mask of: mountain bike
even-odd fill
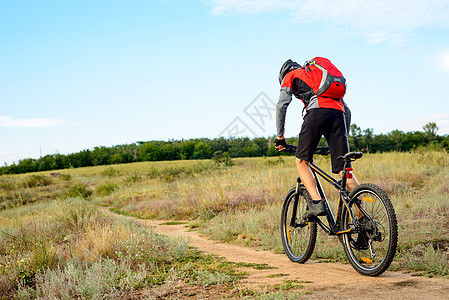
[[[387,270],[393,259],[396,251],[398,234],[396,215],[392,204],[388,196],[380,187],[369,183],[361,184],[350,192],[346,188],[347,179],[352,177],[351,163],[364,155],[360,152],[350,152],[337,158],[344,161],[344,167],[342,179],[336,180],[312,162],[309,165],[316,180],[319,193],[324,200],[327,211],[327,215],[319,217],[312,217],[304,220],[302,216],[307,210],[312,200],[307,190],[298,176],[296,186],[289,191],[286,197],[282,208],[281,223],[281,235],[285,252],[291,261],[298,263],[304,263],[311,257],[316,243],[318,226],[323,229],[326,234],[337,236],[342,244],[346,255],[350,263],[356,271],[363,275],[370,276],[378,276]],[[339,191],[336,218],[329,205],[320,182],[318,175]],[[320,147],[316,149],[315,154],[329,155],[329,147]],[[295,151],[296,146],[288,145],[287,151],[291,152]]]

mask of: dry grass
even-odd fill
[[[170,239],[147,230],[124,218],[111,217],[100,212],[96,205],[81,199],[68,199],[56,201],[47,201],[0,212],[0,298],[46,298],[69,299],[76,298],[101,299],[126,295],[130,290],[147,289],[146,294],[154,296],[158,287],[167,284],[174,280],[187,282],[195,278],[194,284],[206,285],[215,284],[230,283],[241,277],[231,266],[224,263],[219,267],[215,266],[215,258],[206,257],[191,249],[183,239]]]
[[[232,167],[220,167],[208,161],[149,162],[67,170],[59,171],[63,176],[49,177],[50,172],[37,173],[38,177],[26,175],[0,176],[0,207],[4,209],[0,216],[2,234],[0,240],[0,290],[7,291],[16,287],[17,280],[25,284],[22,291],[29,291],[28,279],[32,286],[49,278],[68,271],[69,262],[78,261],[83,262],[76,271],[82,274],[93,272],[109,272],[110,263],[100,264],[100,258],[109,258],[117,267],[136,271],[137,264],[128,260],[125,264],[119,254],[121,250],[133,248],[133,255],[140,255],[137,250],[140,243],[132,242],[131,236],[139,230],[125,222],[116,222],[98,212],[93,204],[114,207],[115,211],[144,218],[177,219],[191,219],[201,231],[216,239],[282,252],[279,233],[280,209],[286,193],[295,184],[296,172],[293,157],[277,158],[251,158],[235,159]],[[361,182],[370,182],[378,185],[387,191],[395,207],[399,226],[399,245],[392,269],[413,269],[422,271],[429,275],[447,276],[449,271],[434,266],[442,260],[449,258],[445,245],[449,245],[449,204],[447,200],[449,181],[449,154],[445,152],[421,151],[410,153],[367,154],[360,160],[354,163],[355,174]],[[313,257],[334,260],[344,260],[344,253],[337,240],[321,234]],[[315,162],[329,172],[330,162],[329,157],[316,157]],[[335,192],[326,185],[325,190],[332,206],[336,206]],[[431,251],[429,247],[436,244],[441,245]],[[427,264],[418,263],[424,257]],[[46,268],[57,273],[45,273]]]

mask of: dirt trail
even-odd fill
[[[171,225],[163,225],[168,221],[156,220],[145,220],[132,218],[137,222],[148,228],[152,228],[156,232],[166,235],[186,237],[191,245],[206,253],[213,253],[225,258],[229,261],[247,263],[266,264],[275,268],[258,270],[246,267],[245,271],[249,272],[249,276],[241,282],[241,288],[263,291],[286,280],[298,280],[310,294],[305,297],[312,299],[426,299],[449,299],[449,280],[420,277],[414,277],[410,275],[388,271],[378,277],[368,277],[360,275],[348,264],[332,263],[319,263],[312,261],[302,264],[293,263],[283,254],[278,254],[268,251],[260,251],[249,248],[211,240],[195,231],[189,231],[187,224]],[[283,275],[278,277],[268,276],[274,274]]]
[[[436,279],[417,277],[395,272],[386,272],[381,276],[374,278],[359,275],[351,266],[337,263],[317,263],[312,261],[305,264],[293,264],[284,254],[277,254],[267,251],[257,251],[253,249],[210,240],[194,231],[188,231],[188,227],[184,224],[178,225],[163,225],[164,221],[150,221],[138,220],[138,222],[162,234],[175,236],[180,235],[189,239],[191,245],[207,253],[213,253],[223,257],[230,261],[235,262],[266,264],[277,269],[268,269],[260,270],[248,269],[250,276],[241,283],[252,289],[262,289],[281,282],[285,279],[296,280],[307,283],[300,283],[306,286],[306,290],[312,293],[308,297],[319,299],[362,299],[449,299],[449,280]],[[275,277],[267,277],[273,274],[288,274],[287,276]]]

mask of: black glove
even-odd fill
[[[281,146],[285,147],[283,148],[288,148],[288,146],[285,140],[286,139],[275,139],[274,144],[276,147]]]

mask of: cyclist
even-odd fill
[[[341,160],[336,160],[338,156],[346,154],[349,150],[348,137],[350,117],[350,113],[342,98],[339,99],[317,96],[314,92],[310,85],[310,80],[307,75],[306,70],[297,63],[289,59],[282,66],[279,75],[279,81],[281,85],[280,95],[276,111],[277,138],[275,141],[275,146],[280,152],[288,147],[284,137],[284,132],[286,113],[288,106],[292,100],[292,95],[299,99],[304,103],[306,112],[303,122],[298,141],[298,145],[295,156],[297,169],[301,180],[312,198],[312,203],[309,204],[308,211],[301,217],[304,219],[314,216],[326,215],[327,213],[324,201],[321,197],[318,191],[316,182],[312,172],[309,167],[309,162],[313,162],[313,154],[322,136],[327,140],[331,154],[332,172],[338,174],[342,177],[344,162]],[[354,175],[347,182],[347,187],[349,191],[353,190],[359,183]],[[349,120],[345,121],[345,108],[348,110],[346,116]]]

